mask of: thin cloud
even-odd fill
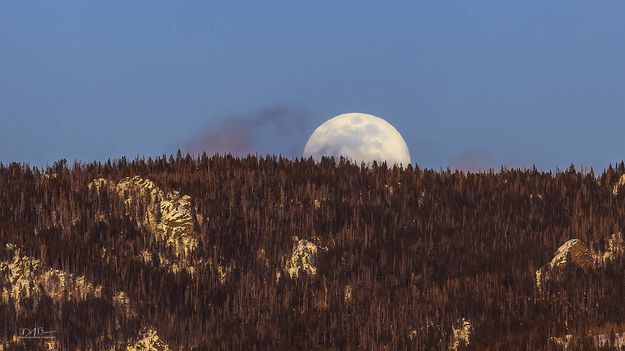
[[[305,141],[306,125],[309,119],[307,114],[301,110],[290,106],[282,105],[263,108],[248,114],[226,116],[218,126],[200,133],[192,138],[188,144],[187,149],[193,153],[205,152],[210,155],[217,153],[222,154],[231,154],[237,156],[244,156],[257,153],[267,153],[267,150],[260,150],[264,147],[277,148],[280,154],[291,157],[301,155]],[[271,134],[271,142],[260,142],[267,134]]]
[[[456,169],[473,172],[487,170],[492,167],[495,163],[495,159],[493,155],[489,152],[483,151],[467,151],[462,153],[457,156],[450,162],[451,168]]]

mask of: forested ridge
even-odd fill
[[[7,263],[0,268],[0,335],[0,350],[25,350],[52,347],[37,340],[15,340],[20,328],[39,326],[56,331],[55,345],[59,349],[127,349],[148,326],[166,347],[176,350],[282,350],[305,349],[426,350],[529,350],[562,349],[551,337],[575,336],[568,349],[592,349],[591,335],[625,332],[625,258],[618,256],[596,269],[583,269],[570,265],[558,271],[562,278],[537,286],[536,271],[549,264],[560,245],[575,237],[596,252],[607,250],[609,236],[625,229],[625,192],[614,188],[625,171],[623,162],[598,174],[573,169],[547,172],[534,169],[503,169],[479,173],[374,164],[368,167],[326,157],[321,161],[272,157],[178,156],[69,165],[62,160],[45,169],[14,163],[0,166],[0,260]],[[14,267],[26,267],[22,260],[37,260],[41,278],[30,276]],[[58,292],[54,284],[59,275],[79,292]],[[459,342],[455,331],[465,322],[470,323],[470,336]],[[30,289],[16,282],[15,274],[31,282]],[[20,289],[36,291],[30,295]]]

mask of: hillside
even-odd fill
[[[0,350],[66,349],[97,350],[220,350],[364,349],[373,350],[486,350],[585,349],[625,344],[625,264],[622,232],[625,228],[625,164],[596,175],[571,168],[565,171],[509,170],[481,173],[426,170],[411,166],[403,170],[375,164],[369,168],[327,158],[322,161],[220,156],[179,156],[68,165],[63,160],[44,170],[18,164],[0,165]],[[55,332],[54,339],[19,339],[20,329],[36,327]]]

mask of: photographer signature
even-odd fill
[[[57,337],[53,334],[57,331],[47,331],[42,327],[36,327],[34,328],[19,328],[19,333],[18,338],[25,339],[53,339]]]

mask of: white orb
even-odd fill
[[[357,162],[369,163],[375,160],[378,162],[385,161],[390,165],[399,164],[406,166],[411,163],[409,150],[404,140],[400,134],[393,126],[383,119],[369,114],[359,113],[348,113],[339,115],[325,122],[314,131],[306,143],[304,150],[304,157],[312,157],[316,160],[320,160],[322,156],[332,156],[336,158],[343,156]]]

